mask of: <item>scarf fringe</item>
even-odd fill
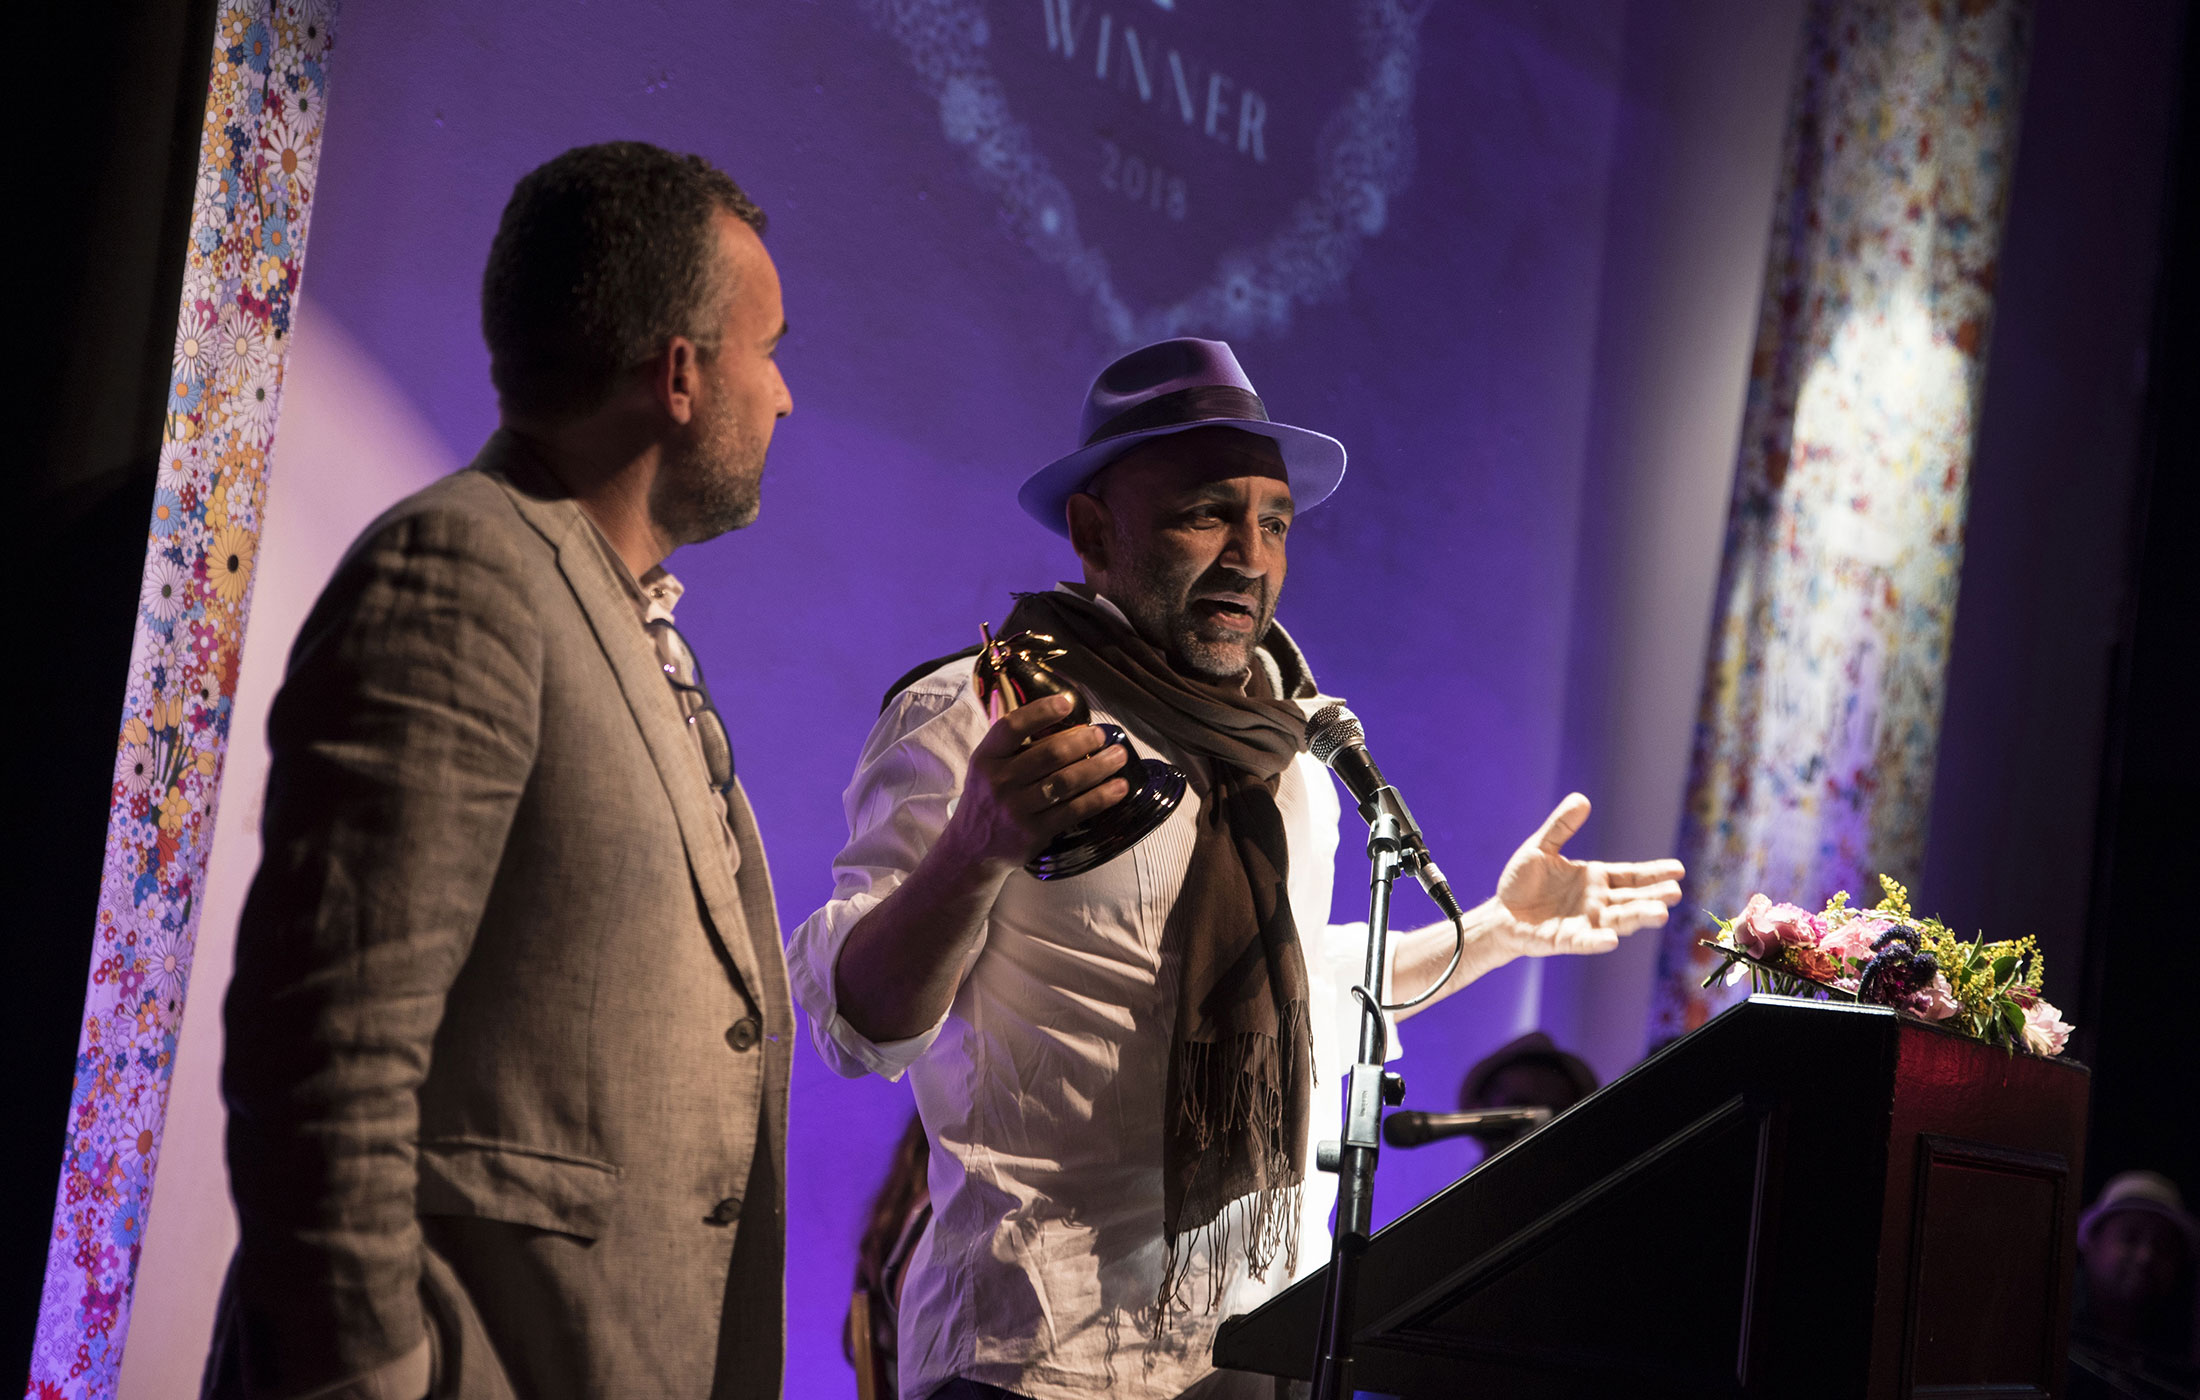
[[[1151,1313],[1151,1336],[1165,1336],[1174,1320],[1196,1308],[1211,1314],[1219,1305],[1229,1283],[1229,1263],[1242,1246],[1249,1278],[1264,1281],[1280,1257],[1286,1276],[1296,1275],[1304,1179],[1295,1179],[1286,1184],[1273,1185],[1228,1203],[1211,1221],[1188,1232],[1164,1238],[1162,1275]],[[1206,1285],[1197,1298],[1190,1296],[1195,1264],[1203,1255],[1207,1264]]]
[[[1246,1032],[1223,1041],[1180,1043],[1177,1049],[1180,1080],[1178,1115],[1201,1155],[1236,1136],[1246,1136],[1258,1187],[1222,1205],[1211,1218],[1186,1230],[1164,1230],[1163,1266],[1154,1312],[1155,1335],[1165,1330],[1172,1318],[1194,1306],[1187,1294],[1194,1260],[1204,1252],[1208,1266],[1203,1311],[1211,1312],[1219,1305],[1227,1277],[1227,1264],[1241,1237],[1249,1277],[1262,1281],[1281,1256],[1287,1274],[1296,1274],[1304,1181],[1303,1144],[1285,1118],[1291,1095],[1284,1079],[1291,1069],[1312,1076],[1307,1004],[1295,1000],[1282,1007],[1277,1036]]]
[[[1307,1033],[1308,1009],[1303,1001],[1292,1001],[1281,1007],[1277,1035],[1249,1031],[1216,1041],[1181,1042],[1176,1048],[1179,1083],[1178,1116],[1201,1151],[1245,1128],[1259,1127],[1274,1141],[1274,1150],[1290,1156],[1302,1145],[1282,1143],[1287,1091],[1285,1077],[1289,1060],[1312,1081],[1311,1042]],[[1219,1105],[1214,1101],[1218,1089],[1223,1095]]]

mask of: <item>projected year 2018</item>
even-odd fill
[[[1100,182],[1103,187],[1133,203],[1140,204],[1175,221],[1183,221],[1187,216],[1188,193],[1185,178],[1134,154],[1127,154],[1113,141],[1103,138],[1099,142],[1101,159]]]

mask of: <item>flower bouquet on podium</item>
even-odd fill
[[[1847,891],[1839,892],[1817,913],[1756,893],[1730,921],[1713,915],[1719,937],[1701,942],[1721,960],[1703,984],[1749,976],[1752,991],[1885,1005],[1992,1044],[2050,1057],[2062,1053],[2072,1028],[2041,994],[2045,962],[2034,938],[2009,941],[1961,940],[1938,919],[1915,916],[1903,885],[1881,874],[1882,900],[1871,910],[1850,908]]]

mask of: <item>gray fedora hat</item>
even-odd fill
[[[1303,512],[1330,496],[1347,467],[1345,448],[1335,438],[1272,421],[1229,346],[1223,342],[1184,337],[1156,342],[1121,357],[1101,372],[1089,391],[1081,418],[1080,448],[1038,470],[1024,482],[1017,496],[1022,509],[1055,533],[1067,536],[1066,502],[1103,467],[1141,442],[1198,428],[1229,426],[1272,439],[1282,454],[1296,509]]]

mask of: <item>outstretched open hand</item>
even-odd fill
[[[1516,849],[1500,877],[1495,897],[1511,918],[1499,934],[1511,956],[1531,956],[1608,952],[1617,946],[1619,938],[1638,929],[1664,925],[1670,908],[1681,900],[1682,863],[1675,859],[1618,863],[1572,860],[1562,855],[1562,847],[1588,819],[1592,805],[1581,793],[1567,795],[1533,836]]]

